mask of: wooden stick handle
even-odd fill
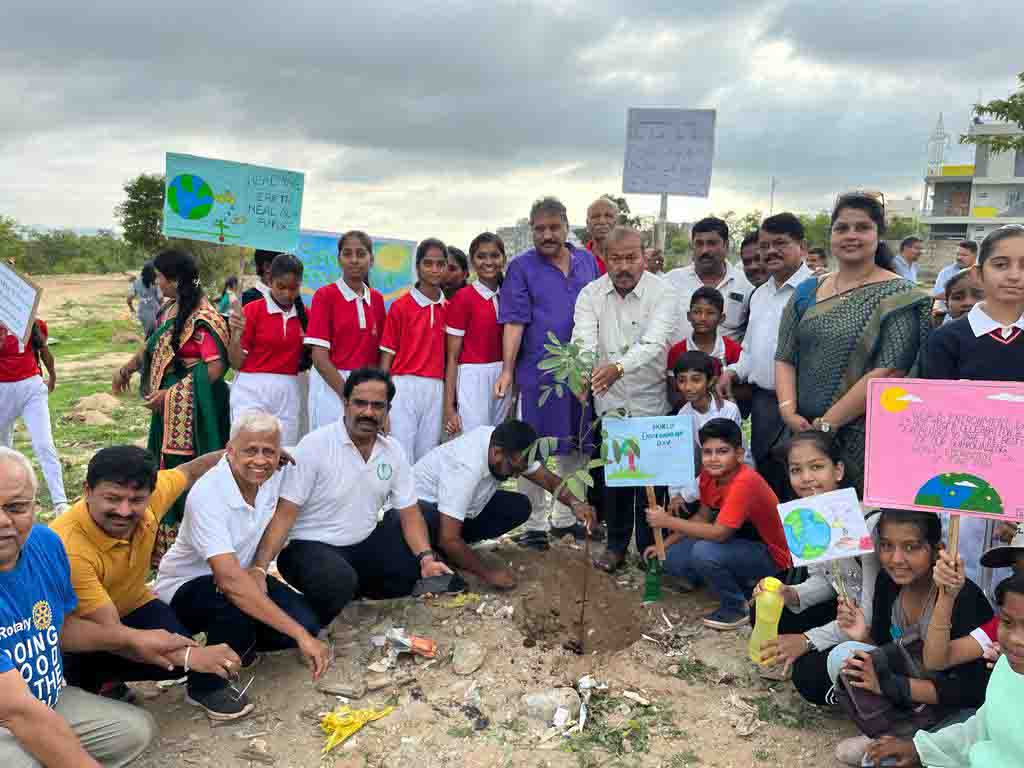
[[[961,519],[959,515],[952,515],[950,519],[948,533],[948,553],[955,559],[958,554],[958,549],[960,529],[960,523]]]
[[[653,527],[653,533],[656,551],[659,561],[664,562],[666,558],[666,554],[661,527]],[[658,506],[653,486],[647,485],[646,489],[648,508]]]

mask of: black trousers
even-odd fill
[[[172,598],[171,606],[190,635],[205,631],[208,645],[227,643],[239,656],[244,664],[249,663],[255,651],[274,651],[295,647],[293,639],[262,623],[243,612],[216,587],[212,574],[191,580],[180,587]],[[322,627],[314,611],[302,596],[276,578],[268,577],[267,581],[268,597],[283,611],[304,627],[314,638]],[[227,683],[217,675],[190,672],[188,682],[189,693],[205,693],[223,687]]]
[[[278,569],[287,582],[301,592],[323,626],[329,624],[351,600],[358,596],[380,599],[394,598],[410,594],[420,576],[420,564],[406,543],[401,526],[400,513],[390,509],[371,534],[363,541],[353,545],[339,546],[308,540],[292,540],[277,557]]]
[[[90,693],[97,693],[105,683],[112,682],[151,681],[180,678],[184,673],[182,669],[168,670],[164,668],[135,661],[107,652],[90,653],[65,653],[63,658],[65,677],[69,685],[77,686]],[[179,620],[174,610],[158,599],[154,599],[122,617],[120,622],[125,626],[141,630],[161,629],[188,637],[192,635]]]
[[[467,544],[496,538],[509,532],[526,522],[531,512],[531,505],[528,497],[520,493],[498,489],[476,518],[464,520],[462,530],[462,538]],[[432,546],[436,547],[439,541],[441,515],[435,503],[420,500],[418,503],[428,527]]]
[[[607,545],[607,552],[622,555],[627,551],[635,527],[638,551],[640,554],[653,543],[653,533],[645,518],[648,505],[645,487],[613,487],[605,485],[602,497],[602,505],[608,530]],[[655,487],[655,493],[658,503],[663,506],[667,504],[667,487]]]
[[[780,417],[776,392],[754,386],[751,404],[751,450],[757,466],[757,470],[773,490],[781,503],[795,498],[790,485],[785,457],[779,454],[790,436],[790,431]]]

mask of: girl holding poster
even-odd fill
[[[992,231],[981,244],[977,268],[985,294],[984,300],[976,304],[962,318],[942,326],[931,335],[926,346],[923,363],[923,376],[928,379],[1024,382],[1024,226],[1008,225]],[[979,561],[982,553],[992,542],[986,538],[987,523],[983,518],[961,517],[960,553],[966,566],[966,576],[975,581],[980,581]]]
[[[470,255],[477,278],[473,284],[462,288],[452,298],[448,308],[446,324],[447,362],[445,372],[445,430],[450,435],[470,431],[479,426],[496,426],[505,420],[512,397],[507,394],[501,398],[494,398],[494,386],[502,370],[502,325],[497,323],[498,298],[506,257],[504,243],[497,235],[487,232],[476,236],[470,246]]]
[[[809,565],[809,578],[801,584],[783,587],[785,607],[779,627],[778,640],[762,645],[762,663],[769,667],[783,663],[791,666],[793,683],[803,698],[817,705],[825,705],[831,683],[827,674],[827,661],[830,648],[851,639],[837,623],[837,599],[840,591],[848,598],[862,607],[870,623],[875,580],[880,569],[877,554]],[[837,490],[844,486],[845,470],[836,443],[823,433],[809,430],[794,436],[788,444],[786,454],[790,483],[798,498],[806,499]],[[866,520],[872,534],[879,515],[873,514]],[[755,597],[761,588],[760,583],[755,591]]]
[[[304,343],[311,347],[314,370],[310,377],[308,409],[310,431],[339,420],[342,412],[341,400],[345,380],[354,369],[376,366],[379,345],[385,322],[386,312],[383,296],[366,283],[373,261],[372,240],[365,232],[353,230],[343,234],[338,241],[338,260],[343,276],[334,283],[320,287],[314,294],[310,310],[310,319]]]
[[[299,438],[300,389],[298,373],[310,365],[303,342],[303,336],[308,323],[306,312],[300,294],[304,263],[291,254],[282,253],[275,257],[270,269],[269,294],[265,299],[254,301],[239,309],[237,303],[229,320],[231,338],[228,351],[231,363],[239,372],[232,385],[230,395],[231,417],[232,424],[247,410],[256,409],[276,415],[282,424],[281,445],[295,445]]]
[[[396,389],[396,395],[390,413],[390,425],[393,435],[401,444],[411,465],[440,443],[444,392],[446,302],[441,287],[447,266],[447,248],[440,239],[429,238],[419,243],[416,251],[417,283],[408,293],[395,301],[388,315],[380,345],[379,369],[391,373]]]

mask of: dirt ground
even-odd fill
[[[457,604],[451,598],[353,603],[332,626],[337,659],[320,687],[383,685],[347,702],[358,708],[397,707],[387,716],[370,724],[324,758],[319,716],[346,703],[335,694],[320,691],[292,651],[264,656],[248,694],[257,706],[253,714],[236,724],[213,726],[202,713],[185,703],[183,686],[164,688],[146,682],[133,685],[161,728],[160,741],[138,764],[144,768],[179,766],[246,766],[374,768],[465,766],[469,768],[591,768],[621,766],[652,768],[834,767],[834,744],[854,732],[848,722],[802,703],[790,684],[762,681],[745,655],[749,630],[721,634],[701,626],[700,617],[715,607],[715,599],[702,591],[684,594],[666,589],[662,602],[643,607],[643,574],[634,567],[613,576],[589,569],[584,656],[563,648],[564,641],[577,638],[584,554],[576,544],[560,543],[547,553],[526,552],[506,540],[484,556],[508,563],[519,576],[519,587],[501,594],[470,581],[473,596]],[[40,314],[56,328],[100,312],[127,318],[128,275],[39,277],[44,289]],[[588,721],[581,734],[566,736],[523,710],[523,694],[575,686],[586,674],[604,688],[593,692]],[[370,640],[397,626],[438,641],[439,653],[434,662],[402,656],[384,676],[366,669],[382,655]],[[76,379],[107,379],[116,356],[90,355],[87,360],[59,360],[62,371],[74,364]],[[452,655],[464,660],[476,649],[484,652],[479,669],[458,675]],[[60,453],[75,455],[57,420],[53,428]]]

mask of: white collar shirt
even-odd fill
[[[161,560],[154,591],[161,600],[168,604],[178,589],[188,581],[213,573],[208,561],[217,555],[234,554],[244,569],[251,565],[264,531],[275,513],[282,483],[290,468],[278,470],[259,487],[254,504],[250,505],[243,497],[225,455],[215,466],[198,480],[188,493],[182,522],[174,544]]]
[[[714,287],[722,293],[724,301],[724,317],[720,326],[723,333],[738,342],[742,340],[747,325],[750,297],[755,287],[748,281],[742,269],[726,261],[726,273],[722,280]],[[665,277],[672,285],[677,293],[678,305],[676,309],[678,326],[674,338],[682,340],[693,332],[687,317],[693,292],[705,285],[692,264],[671,270]]]
[[[267,314],[270,315],[278,314],[282,316],[282,335],[287,334],[287,324],[289,320],[297,316],[297,311],[294,304],[286,311],[281,308],[268,292],[265,299]]]
[[[499,302],[500,286],[494,290],[492,290],[478,280],[472,282],[472,286],[483,299],[491,301],[497,314],[499,307]]]
[[[676,292],[668,281],[645,271],[632,291],[623,298],[615,289],[610,276],[606,274],[586,285],[580,292],[576,302],[572,340],[597,355],[596,367],[620,362],[626,373],[605,393],[594,398],[599,415],[622,408],[633,416],[660,416],[668,412],[665,379],[668,346],[675,328],[675,311],[678,305]]]
[[[431,450],[414,465],[413,472],[417,499],[437,505],[439,513],[460,521],[469,520],[477,518],[498,489],[500,483],[490,470],[489,461],[490,442],[495,428],[491,426],[480,426]],[[540,468],[540,462],[534,462],[525,473],[530,474]]]
[[[434,306],[443,306],[446,302],[443,291],[435,301],[431,299],[421,292],[418,288],[414,286],[410,289],[410,293],[417,304],[421,307],[430,307],[430,328],[434,326],[435,319]]]
[[[343,278],[339,278],[335,283],[344,299],[349,302],[356,301],[356,309],[359,328],[364,330],[367,326],[366,313],[364,306],[371,307],[371,292],[369,287],[364,283],[362,287],[361,295],[356,293],[344,280]]]
[[[336,546],[347,546],[364,541],[377,526],[380,511],[388,504],[393,508],[404,509],[416,503],[411,468],[399,443],[391,437],[377,435],[369,459],[365,460],[351,439],[343,422],[339,420],[307,434],[292,452],[296,463],[289,470],[281,489],[281,497],[297,505],[299,511],[290,533],[290,539],[318,541]]]
[[[990,334],[997,331],[1005,339],[1013,335],[1015,329],[1024,330],[1024,314],[1009,326],[1004,326],[989,316],[983,308],[983,303],[975,304],[968,313],[968,321],[972,331],[977,338]]]
[[[780,287],[772,276],[754,292],[750,300],[750,311],[747,332],[743,340],[739,360],[729,367],[741,381],[747,381],[760,388],[768,390],[775,390],[775,358],[782,315],[797,286],[814,276],[811,271],[803,262],[794,274]]]

